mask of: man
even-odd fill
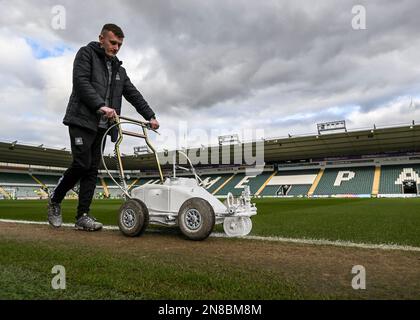
[[[105,24],[99,36],[99,42],[91,42],[79,50],[75,58],[73,68],[73,89],[69,101],[63,123],[68,126],[71,143],[73,162],[60,179],[48,202],[48,222],[55,227],[60,227],[62,223],[61,208],[60,204],[68,191],[74,187],[78,181],[80,186],[75,228],[82,230],[94,231],[102,229],[102,224],[88,214],[94,193],[101,156],[101,140],[111,121],[121,112],[122,96],[135,107],[138,113],[148,120],[153,129],[159,129],[159,124],[153,111],[143,97],[130,80],[116,55],[123,44],[124,34],[120,27],[114,24]],[[114,143],[116,139],[116,131],[111,130],[111,139]]]

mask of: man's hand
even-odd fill
[[[159,127],[160,126],[158,121],[157,120],[153,118],[152,120],[151,118],[150,122],[149,120],[150,126],[152,129],[157,130]]]
[[[112,119],[115,118],[116,114],[115,110],[109,107],[105,106],[104,106],[99,109],[108,119]]]

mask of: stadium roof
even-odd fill
[[[397,153],[420,152],[420,125],[410,125],[370,129],[305,136],[290,136],[286,138],[272,138],[264,140],[264,159],[266,164],[273,164],[285,161],[295,161],[313,159],[319,159],[331,157],[339,157]],[[0,162],[30,165],[35,165],[66,168],[71,162],[71,152],[64,150],[47,148],[43,146],[31,146],[20,144],[16,142],[0,142]],[[125,170],[152,170],[157,167],[152,153],[144,155],[132,155],[123,157]],[[115,163],[107,157],[107,166],[111,169],[115,169]],[[243,148],[251,147],[251,143],[244,143]],[[233,160],[233,146],[230,152]],[[213,149],[210,149],[209,157]]]

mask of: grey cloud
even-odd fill
[[[317,113],[316,118],[309,116],[300,120],[289,120],[278,125],[300,128],[301,124],[333,119],[334,115],[324,111],[332,107],[343,107],[347,105],[359,105],[361,114],[378,109],[400,96],[415,94],[419,90],[420,76],[417,54],[420,49],[418,37],[420,2],[413,0],[342,1],[328,0],[310,3],[306,0],[292,1],[195,1],[191,0],[163,1],[88,1],[79,4],[69,0],[60,2],[66,8],[67,30],[53,30],[50,25],[52,7],[58,3],[54,0],[33,2],[25,1],[0,1],[0,9],[10,11],[2,20],[0,27],[22,36],[43,37],[46,42],[62,41],[76,49],[97,38],[100,27],[106,22],[115,22],[124,29],[126,36],[121,54],[130,65],[128,73],[152,106],[156,107],[161,116],[169,119],[184,118],[193,119],[197,114],[206,119],[218,118],[240,128],[250,118],[255,118],[262,123],[271,116],[281,119],[294,114]],[[46,88],[38,70],[23,63],[20,69],[6,69],[15,79],[23,79],[25,86],[40,90]],[[351,28],[351,7],[358,4],[365,5],[367,12],[367,30],[356,31]],[[8,82],[2,73],[0,80],[1,88]],[[55,98],[51,101],[64,101],[67,97],[59,99]],[[143,56],[148,51],[154,52],[149,56]],[[128,57],[124,52],[135,53]]]
[[[158,54],[151,62],[150,74],[145,76],[144,88],[149,88],[147,81],[159,83],[161,79],[157,76],[156,67],[163,68],[173,91],[153,85],[152,95],[159,95],[157,89],[161,91],[159,104],[195,108],[200,107],[205,108],[230,99],[245,100],[265,88],[291,82],[306,83],[308,87],[304,91],[325,97],[333,90],[344,90],[336,84],[357,86],[357,80],[352,75],[365,68],[356,62],[361,58],[374,58],[386,52],[400,50],[411,45],[420,26],[415,13],[420,7],[415,1],[405,1],[397,3],[392,1],[362,1],[368,12],[368,30],[358,32],[351,29],[351,7],[361,1],[324,1],[320,4],[310,4],[306,1],[267,1],[261,2],[239,1],[215,1],[208,3],[193,1],[122,1],[116,11],[114,1],[102,1],[99,19],[97,2],[84,2],[82,8],[69,1],[63,1],[67,11],[67,31],[50,31],[77,46],[96,38],[101,24],[113,20],[125,29],[127,36],[126,42],[135,49],[154,47]],[[42,25],[48,25],[49,9],[56,1],[45,1],[43,6],[32,5],[30,9],[35,21]],[[379,81],[379,74],[371,81]],[[281,92],[293,96],[293,92]],[[392,85],[392,79],[386,80]]]

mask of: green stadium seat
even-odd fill
[[[318,169],[307,169],[305,170],[295,170],[279,171],[270,181],[261,193],[260,195],[265,196],[278,196],[280,191],[283,186],[287,186],[284,190],[287,196],[306,196],[315,178],[319,171]],[[308,181],[308,183],[304,182]]]
[[[255,194],[272,174],[274,172],[264,172],[258,175],[247,175],[244,173],[235,174],[231,180],[216,193],[217,196],[226,196],[230,192],[235,196],[240,196],[244,190],[244,186],[249,186],[250,188],[251,195],[255,195]]]
[[[234,175],[232,174],[213,174],[211,175],[200,175],[200,177],[203,181],[203,186],[208,192],[213,194],[216,191],[229,179]],[[216,193],[219,194],[219,193],[220,192]]]
[[[406,165],[390,165],[381,167],[381,173],[379,190],[379,194],[403,194],[403,189],[400,177],[406,177],[404,170],[409,170],[409,174],[413,175],[416,180],[420,175],[420,164],[408,164]],[[419,191],[419,183],[417,183],[417,187]]]
[[[370,166],[368,167],[358,167],[336,168],[327,168],[324,173],[314,193],[315,197],[317,195],[370,195],[372,191],[375,167]]]
[[[47,175],[33,174],[35,175],[32,175],[44,184],[48,186],[53,186],[57,185],[58,182],[61,177],[61,175]],[[32,181],[34,181],[33,179]]]
[[[28,173],[12,173],[0,172],[0,185],[17,184],[26,184],[37,185],[37,184]]]

